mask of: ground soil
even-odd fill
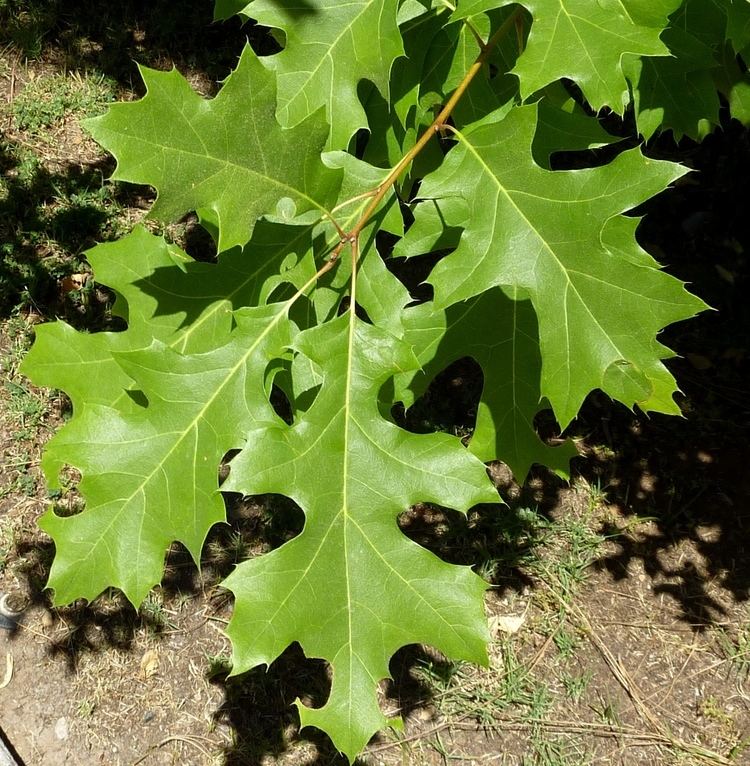
[[[539,468],[519,487],[499,464],[491,471],[508,502],[506,535],[481,508],[470,525],[434,509],[416,508],[402,521],[405,532],[448,559],[481,566],[490,559],[506,562],[492,574],[486,609],[494,632],[488,669],[455,668],[426,647],[406,647],[392,661],[395,682],[383,685],[383,707],[405,718],[404,732],[378,734],[360,761],[364,764],[649,764],[750,763],[750,613],[750,560],[745,542],[750,521],[750,493],[748,248],[750,244],[743,187],[750,169],[750,137],[738,125],[728,123],[701,147],[658,142],[650,151],[682,160],[698,170],[649,205],[639,235],[643,244],[717,310],[670,329],[661,339],[682,356],[669,362],[683,390],[683,419],[632,413],[593,393],[570,430],[581,451],[570,485]],[[62,284],[52,284],[38,313],[31,304],[13,317],[6,311],[0,327],[0,353],[13,384],[23,384],[44,407],[31,438],[19,438],[15,388],[0,388],[0,516],[1,592],[20,594],[29,602],[16,631],[0,630],[0,728],[26,766],[120,766],[140,764],[343,764],[324,736],[298,730],[293,700],[319,705],[326,696],[326,669],[292,647],[267,671],[262,668],[238,679],[227,679],[228,642],[221,632],[232,606],[217,583],[231,569],[239,550],[229,528],[214,532],[200,574],[180,548],[170,552],[164,584],[138,615],[114,592],[92,604],[52,610],[44,586],[52,556],[51,544],[36,523],[51,503],[39,470],[41,446],[64,418],[66,404],[58,395],[39,392],[16,376],[14,358],[34,324],[55,305]],[[0,97],[8,103],[23,86],[30,71],[75,64],[102,67],[132,98],[134,76],[129,57],[151,53],[153,66],[183,65],[206,94],[226,72],[215,60],[179,58],[188,32],[158,39],[156,18],[137,3],[124,3],[133,13],[126,41],[117,47],[92,25],[80,46],[60,45],[36,63],[26,63],[8,50],[0,74]],[[574,520],[600,538],[573,591],[551,570],[548,578],[526,555],[527,539],[512,521],[528,506],[562,530]],[[278,498],[257,498],[231,506],[231,520],[243,547],[261,552],[281,543],[284,532],[269,520],[280,515]],[[51,173],[66,175],[85,165],[107,162],[72,123],[60,132],[47,159]],[[458,366],[429,394],[442,419],[447,408],[460,426],[476,383],[470,366]],[[546,547],[551,569],[572,542],[562,533]],[[522,669],[515,698],[509,691],[513,660]],[[133,220],[143,217],[142,205],[125,206]],[[555,437],[554,425],[540,418],[540,430]],[[569,693],[574,679],[587,679],[579,694]],[[64,29],[87,28],[84,14]],[[295,509],[281,508],[295,522]]]

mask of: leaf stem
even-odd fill
[[[476,76],[487,62],[493,49],[510,30],[515,28],[516,21],[520,16],[521,10],[520,6],[510,15],[483,46],[481,52],[436,118],[420,137],[413,147],[408,151],[378,187],[362,197],[366,197],[372,195],[372,199],[353,228],[342,236],[339,243],[330,254],[329,263],[336,262],[345,246],[356,242],[360,234],[390,189],[404,171],[425,147],[432,137],[443,129],[456,106]]]
[[[356,202],[372,197],[377,193],[377,189],[373,189],[348,199],[340,203],[332,209],[331,213],[335,213],[344,208]],[[340,236],[345,236],[345,232],[339,231]]]

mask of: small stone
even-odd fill
[[[68,724],[66,718],[62,717],[57,720],[54,729],[55,737],[59,740],[66,740],[69,735],[69,731]]]
[[[493,637],[500,633],[504,633],[512,635],[518,633],[521,628],[524,624],[526,620],[526,613],[518,615],[496,615],[491,617],[489,621],[489,627]]]

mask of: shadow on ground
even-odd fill
[[[0,44],[12,44],[22,58],[42,58],[68,70],[101,72],[131,91],[143,91],[135,62],[159,69],[167,69],[175,65],[182,70],[196,70],[215,89],[235,65],[243,44],[249,39],[260,55],[279,49],[264,29],[249,24],[243,25],[238,17],[222,22],[212,23],[213,3],[206,0],[190,0],[177,4],[164,0],[127,0],[112,4],[103,13],[101,3],[96,0],[82,0],[72,3],[61,0],[8,0],[0,11]]]
[[[74,324],[100,329],[108,299],[72,280],[74,275],[88,271],[83,252],[98,243],[117,236],[109,209],[135,203],[134,190],[104,185],[104,180],[111,172],[114,163],[108,159],[89,165],[72,165],[58,171],[50,171],[41,164],[21,160],[7,143],[0,142],[0,172],[4,180],[5,193],[0,201],[0,316],[6,317],[22,306],[46,318],[60,316]]]

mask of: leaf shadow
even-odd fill
[[[227,678],[225,671],[210,679],[212,683],[221,686],[225,699],[213,714],[213,719],[216,723],[230,726],[235,733],[234,741],[223,753],[226,766],[259,766],[268,756],[277,757],[293,749],[306,753],[310,744],[318,756],[311,763],[343,766],[348,762],[338,754],[328,738],[316,729],[305,729],[297,736],[298,718],[293,706],[296,699],[311,707],[323,706],[330,688],[325,662],[307,659],[298,644],[293,643],[268,667],[258,667],[238,678]]]
[[[260,55],[275,52],[279,48],[265,28],[243,23],[237,17],[213,24],[212,4],[201,0],[187,0],[179,5],[163,0],[144,3],[139,0],[126,0],[112,5],[104,15],[97,0],[80,0],[74,3],[65,3],[58,0],[10,0],[0,11],[0,44],[12,46],[22,58],[54,57],[62,69],[73,71],[99,71],[129,89],[142,90],[135,62],[159,69],[167,69],[174,65],[191,73],[196,80],[195,85],[206,95],[214,95],[220,83],[236,63],[237,52],[248,39]]]
[[[259,667],[237,678],[227,678],[226,669],[209,677],[211,682],[222,688],[225,698],[213,715],[214,722],[231,726],[236,736],[232,745],[224,749],[225,766],[260,766],[269,756],[276,757],[293,752],[311,766],[346,766],[349,762],[335,748],[327,736],[312,726],[299,731],[298,715],[293,706],[296,700],[310,707],[320,707],[325,703],[330,689],[330,679],[325,661],[307,659],[298,643],[293,643],[268,667]],[[449,674],[454,664],[433,651],[415,644],[400,649],[391,660],[390,669],[393,679],[382,683],[380,689],[381,704],[388,715],[398,715],[406,720],[419,711],[421,724],[425,724],[424,711],[430,709],[435,690],[425,677],[414,671],[428,666],[433,674]],[[382,731],[374,736],[370,744],[376,747],[388,741]],[[357,758],[354,765],[365,766],[366,760]]]
[[[84,282],[70,282],[72,274],[89,272],[82,251],[113,235],[106,205],[132,201],[132,193],[121,189],[103,189],[103,179],[111,169],[111,161],[105,160],[89,165],[72,165],[53,171],[14,152],[9,144],[0,141],[0,171],[4,178],[5,193],[0,201],[0,317],[8,317],[21,307],[45,316],[62,316],[74,326],[92,328],[105,324],[110,295],[103,291],[94,290]]]

